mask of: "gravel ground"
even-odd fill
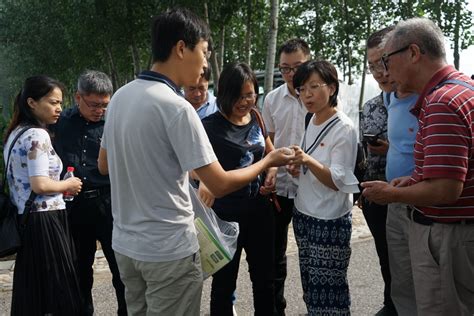
[[[383,284],[378,264],[378,260],[372,239],[359,209],[354,209],[353,218],[352,255],[349,270],[349,278],[352,301],[352,315],[359,316],[373,315],[382,307],[383,293]],[[302,293],[299,272],[297,251],[293,235],[290,228],[288,255],[288,278],[286,283],[287,315],[306,315],[306,308],[302,299]],[[103,259],[99,257],[95,265],[95,280],[93,292],[96,309],[96,315],[114,315],[116,310],[115,295],[111,283],[111,276]],[[238,282],[236,309],[239,315],[253,315],[253,305],[251,285],[249,278],[247,264],[243,256]],[[8,315],[10,306],[11,294],[9,287],[11,272],[3,270],[0,274],[0,315]],[[204,284],[201,311],[201,315],[207,315],[209,311],[209,302],[210,280],[206,280]]]

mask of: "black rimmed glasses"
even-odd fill
[[[284,66],[280,66],[279,69],[282,74],[289,74],[291,72],[296,73],[297,70],[299,66],[300,65],[293,67]]]
[[[295,88],[296,93],[298,96],[302,95],[306,92],[308,91],[312,94],[313,94],[321,87],[327,86],[326,82],[322,84],[318,83],[314,83],[316,84],[311,84],[308,86],[302,86]]]
[[[240,102],[244,101],[249,102],[255,101],[255,100],[258,95],[254,93],[252,94],[248,94],[240,96],[239,101],[240,99]]]
[[[390,53],[386,53],[382,55],[381,60],[382,63],[385,71],[388,71],[389,57],[393,55],[397,54],[409,49],[409,48],[411,44]]]
[[[81,97],[87,107],[93,110],[103,110],[105,111],[108,105],[108,103],[90,103],[85,99],[83,95],[81,95]]]

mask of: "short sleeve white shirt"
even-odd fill
[[[292,145],[300,145],[304,129],[305,116],[307,111],[303,104],[289,92],[287,84],[286,83],[271,91],[265,98],[262,114],[266,128],[269,133],[274,133],[274,144],[275,148],[286,147]],[[277,174],[276,189],[278,195],[290,198],[294,198],[296,193],[298,180],[290,176],[286,171],[285,167],[280,167]]]
[[[21,135],[16,142],[13,147],[7,172],[7,178],[11,196],[13,203],[17,206],[19,214],[23,214],[25,203],[28,199],[31,193],[31,186],[29,178],[33,176],[41,176],[46,177],[59,182],[63,165],[61,160],[52,146],[50,137],[47,131],[41,128],[30,128]],[[65,209],[62,193],[56,193],[54,194],[37,195],[33,204],[32,211],[48,211]],[[19,126],[10,134],[4,148],[4,159],[6,164],[9,149],[12,141],[24,126]]]
[[[332,179],[339,191],[336,191],[321,183],[313,173],[308,169],[306,173],[301,172],[299,179],[299,185],[296,199],[295,200],[295,207],[302,213],[316,218],[328,220],[338,218],[349,212],[352,208],[352,198],[351,193],[355,193],[359,192],[357,179],[353,172],[355,165],[357,153],[357,133],[352,121],[342,111],[338,111],[335,115],[324,123],[318,126],[311,121],[307,129],[306,140],[308,148],[313,142],[317,136],[332,119],[338,116],[341,120],[335,124],[317,147],[310,155],[315,159],[330,169]]]

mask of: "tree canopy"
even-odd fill
[[[148,68],[151,62],[150,41],[150,22],[152,17],[168,8],[178,6],[187,7],[208,20],[212,31],[213,49],[216,57],[213,66],[221,69],[224,64],[233,61],[248,61],[254,70],[262,70],[266,68],[270,23],[271,4],[276,2],[261,0],[208,0],[204,1],[174,0],[61,0],[53,1],[23,0],[3,0],[0,5],[0,104],[10,104],[26,77],[36,74],[46,74],[61,80],[73,92],[78,75],[86,69],[95,69],[103,71],[110,75],[116,88],[133,79],[138,72]],[[291,37],[300,37],[308,41],[315,57],[321,57],[329,60],[338,66],[346,82],[351,83],[365,71],[365,40],[370,33],[377,29],[403,19],[415,16],[425,16],[435,20],[452,43],[455,65],[459,66],[459,52],[474,43],[473,28],[473,13],[467,10],[467,0],[379,0],[375,1],[363,0],[279,0],[278,6],[278,25],[277,44]]]

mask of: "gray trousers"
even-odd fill
[[[409,245],[409,231],[410,221],[407,215],[407,211],[406,204],[396,203],[388,204],[388,209],[386,227],[386,232],[390,272],[392,277],[391,290],[391,296],[399,316],[413,316],[417,315],[414,285]]]
[[[167,262],[147,262],[136,260],[115,252],[121,278],[125,286],[125,296],[128,314],[132,316],[140,316],[169,315],[178,316],[199,315],[203,280],[200,261],[199,252],[186,258]]]
[[[454,315],[458,316],[473,315],[474,311],[474,224],[447,224],[435,223],[429,226],[421,225],[412,221],[410,221],[409,243],[418,312],[419,316],[435,316]]]

